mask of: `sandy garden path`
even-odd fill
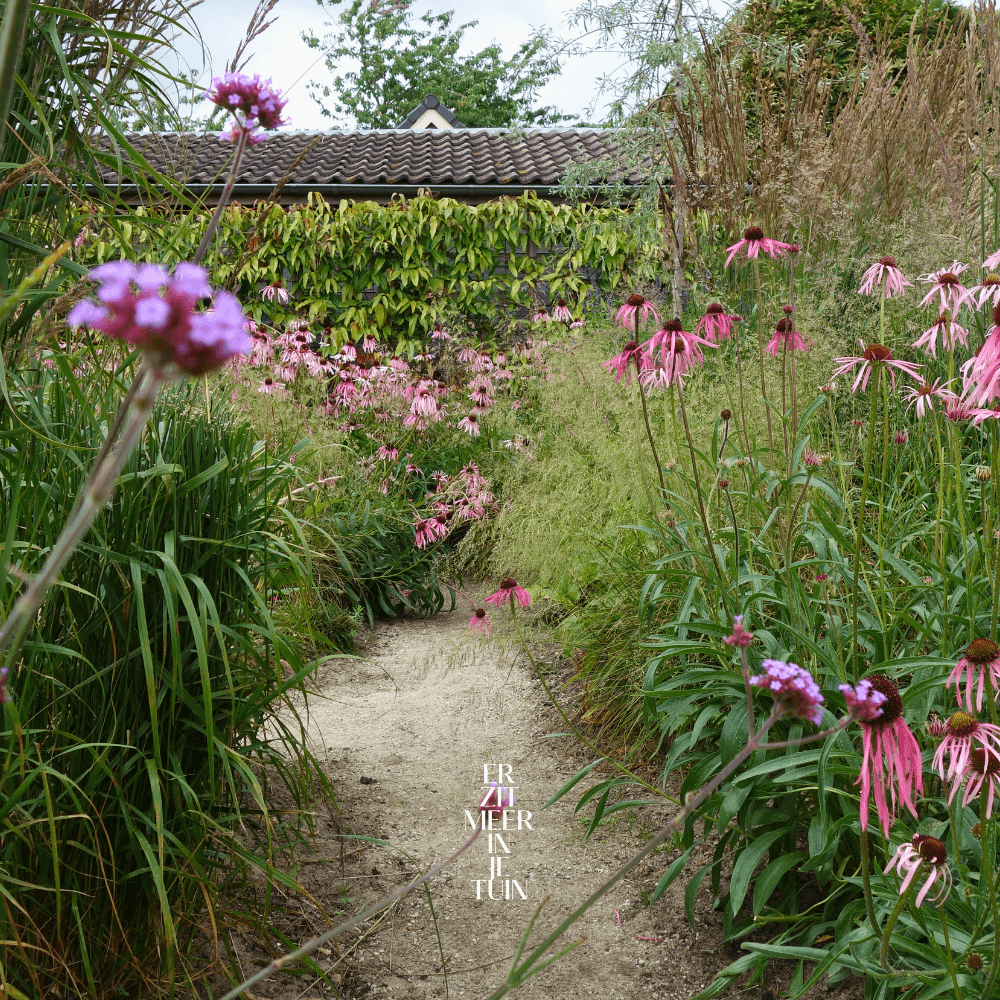
[[[357,911],[453,853],[469,833],[465,815],[483,796],[483,765],[509,764],[519,809],[531,812],[531,828],[502,834],[510,855],[502,853],[502,875],[516,880],[528,899],[488,899],[485,882],[490,874],[489,844],[485,835],[430,885],[447,966],[449,998],[483,999],[504,980],[519,939],[538,903],[550,897],[528,943],[540,940],[645,842],[627,813],[583,842],[583,822],[572,813],[584,783],[544,812],[541,806],[592,756],[572,738],[545,739],[564,728],[529,666],[470,634],[467,610],[429,618],[377,623],[362,659],[333,658],[322,663],[316,683],[325,698],[309,698],[308,730],[311,746],[335,782],[342,817],[321,824],[316,846],[321,860],[308,862],[298,874],[329,913]],[[668,845],[590,909],[563,938],[564,945],[586,934],[585,942],[511,995],[526,1000],[590,997],[688,1000],[739,953],[718,949],[722,922],[704,891],[697,904],[698,927],[692,932],[683,914],[684,875],[652,908],[640,902],[678,852]],[[392,908],[349,955],[355,971],[342,994],[347,997],[420,999],[446,997],[438,945],[425,894],[417,890]],[[308,978],[292,983],[278,979],[258,987],[254,996],[279,1000],[314,1000],[332,995]],[[670,815],[670,806],[643,810],[643,820],[652,830]],[[337,835],[346,831],[387,840],[392,847],[372,846]],[[758,987],[731,995],[764,997]]]

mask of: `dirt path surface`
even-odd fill
[[[543,812],[542,806],[591,756],[576,755],[576,739],[545,739],[564,727],[530,668],[470,634],[467,613],[457,611],[427,620],[407,619],[377,625],[362,659],[331,659],[321,666],[317,685],[325,697],[308,701],[309,742],[335,782],[342,818],[321,825],[316,847],[322,860],[305,866],[299,877],[330,913],[357,911],[453,853],[469,834],[465,810],[474,813],[483,793],[484,763],[495,778],[498,763],[509,765],[518,807],[531,827],[502,833],[509,855],[496,843],[504,876],[517,881],[527,899],[511,888],[512,899],[488,899],[487,884],[491,865],[488,839],[482,835],[463,856],[431,882],[431,894],[447,965],[449,997],[482,999],[503,982],[522,933],[539,902],[550,897],[527,944],[540,940],[644,843],[628,814],[583,841],[584,823],[572,813],[584,784]],[[512,995],[528,1000],[598,997],[672,1000],[692,997],[739,953],[719,949],[721,921],[704,892],[697,905],[698,927],[692,932],[683,915],[684,876],[651,908],[640,902],[678,852],[669,847],[640,867],[583,915],[561,941],[587,940]],[[446,996],[439,948],[425,893],[417,891],[396,904],[349,953],[353,974],[344,995],[416,999]],[[256,989],[255,997],[308,1000],[331,995],[307,977],[296,984],[274,980]],[[344,830],[389,841],[391,848],[341,838]],[[670,810],[654,807],[653,821],[662,822]],[[757,987],[741,996],[767,996]]]

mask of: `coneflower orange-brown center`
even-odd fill
[[[984,665],[993,661],[1000,655],[1000,649],[992,640],[984,638],[977,638],[972,641],[965,651],[964,656],[969,662],[978,665]]]
[[[951,272],[945,272],[938,276],[938,284],[957,285],[959,282],[957,275]]]
[[[984,286],[992,286],[990,287],[1000,286],[1000,276],[994,273],[990,273],[984,277],[981,284]]]
[[[956,737],[962,737],[969,736],[977,730],[979,725],[978,721],[969,713],[962,711],[957,711],[948,720],[947,724],[949,735]]]
[[[939,840],[927,835],[915,834],[912,842],[915,849],[922,859],[932,864],[937,865],[945,863],[947,859],[947,852],[944,844]]]
[[[981,775],[990,774],[995,775],[1000,773],[1000,755],[984,747],[976,747],[969,753],[969,766],[975,772]]]
[[[884,361],[891,357],[891,350],[880,344],[872,344],[863,353],[864,360],[873,361]]]
[[[706,309],[706,315],[715,315],[724,314],[724,309],[722,305],[718,303],[710,303]]]
[[[507,590],[514,589],[517,585],[516,580],[509,577],[502,580],[500,586],[500,590]]]
[[[745,240],[754,241],[760,241],[764,239],[764,232],[759,226],[751,226],[746,229],[743,235]]]
[[[631,307],[638,307],[644,304],[646,300],[643,295],[635,293],[628,297],[626,304]]]
[[[867,678],[873,689],[884,695],[886,700],[881,705],[882,711],[881,715],[870,722],[861,722],[862,725],[880,728],[889,726],[902,716],[903,706],[898,686],[885,675],[876,675]]]
[[[897,260],[893,257],[888,255],[879,259],[878,264],[884,267],[888,267],[897,268]]]
[[[683,329],[682,319],[674,318],[665,322],[663,326],[663,331],[674,332],[681,332]]]

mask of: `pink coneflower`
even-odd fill
[[[818,724],[822,721],[823,710],[821,706],[824,699],[817,684],[808,672],[796,664],[778,660],[766,659],[761,663],[765,673],[748,678],[750,685],[764,688],[772,694],[775,702],[774,714],[778,716],[790,716]]]
[[[786,243],[765,237],[763,230],[755,225],[745,229],[741,240],[727,248],[728,255],[725,266],[729,266],[733,259],[742,252],[747,259],[756,259],[761,250],[767,253],[772,259],[786,255],[791,250],[791,245]]]
[[[822,465],[827,461],[826,456],[819,454],[810,448],[806,447],[803,452],[802,458],[805,465],[809,467],[818,467]]]
[[[983,269],[990,271],[1000,266],[1000,248],[996,252],[985,260],[982,265]]]
[[[705,313],[699,321],[696,327],[696,333],[702,333],[711,343],[717,343],[723,340],[727,340],[731,337],[733,324],[742,321],[742,317],[736,314],[727,314],[720,303],[711,303],[706,309]]]
[[[491,396],[488,388],[484,387],[477,389],[470,393],[470,397],[478,408],[482,410],[487,410],[494,404],[494,400]]]
[[[918,418],[922,418],[934,409],[934,400],[936,399],[947,405],[955,401],[956,395],[947,389],[953,379],[941,386],[939,377],[933,384],[925,383],[917,387],[908,386],[903,389],[904,398],[909,400],[907,408],[915,405],[916,414]]]
[[[399,453],[397,448],[394,445],[388,444],[380,446],[377,452],[377,458],[384,461],[395,461],[398,457]]]
[[[985,682],[988,676],[990,682],[989,691],[994,694],[1000,687],[1000,649],[991,639],[977,638],[971,642],[951,672],[946,682],[946,688],[955,685],[957,701],[963,704],[968,712],[973,712],[973,694],[975,691],[975,710],[979,713],[982,709]]]
[[[490,372],[494,366],[490,356],[487,352],[483,351],[478,354],[476,358],[469,363],[469,370],[476,373]]]
[[[652,363],[644,349],[633,340],[627,343],[620,354],[600,365],[615,371],[615,381],[618,382],[625,374],[625,383],[629,384],[631,377],[629,367],[634,366],[638,372],[650,367]]]
[[[862,769],[858,780],[861,785],[860,810],[861,831],[866,831],[868,826],[869,802],[873,785],[877,813],[884,835],[888,837],[891,826],[896,817],[897,803],[906,808],[916,819],[915,798],[923,793],[921,752],[918,743],[903,719],[903,703],[897,685],[886,676],[876,675],[866,679],[872,688],[885,696],[885,701],[881,703],[882,714],[874,720],[861,722],[863,754]],[[887,784],[889,793],[888,802],[886,795]]]
[[[338,353],[342,358],[345,358],[353,362],[357,360],[357,351],[353,344],[344,344],[340,349]]]
[[[536,323],[544,323],[551,322],[553,318],[548,312],[545,307],[540,307],[538,311],[531,316],[531,322]]]
[[[891,350],[880,344],[873,344],[866,348],[862,339],[861,343],[862,355],[857,357],[840,357],[833,360],[841,366],[833,372],[834,377],[844,374],[860,364],[859,370],[852,387],[852,392],[857,392],[860,385],[861,391],[866,391],[871,372],[876,364],[884,365],[888,372],[893,388],[895,388],[895,369],[919,380],[918,371],[922,366],[918,364],[893,359]]]
[[[901,844],[884,870],[885,875],[895,868],[899,876],[904,877],[900,887],[900,895],[905,894],[919,871],[926,866],[930,874],[916,896],[916,906],[919,908],[935,883],[941,883],[937,893],[931,902],[943,902],[950,890],[952,883],[952,875],[947,862],[947,854],[944,844],[938,839],[922,834],[915,834],[910,842]]]
[[[857,722],[871,723],[880,718],[883,711],[882,707],[887,700],[886,695],[873,687],[871,681],[864,678],[855,688],[845,684],[839,685],[839,689],[844,696],[848,714],[851,719]],[[827,580],[827,574],[817,574],[816,581]]]
[[[406,361],[398,357],[393,357],[390,361],[388,367],[394,372],[400,374],[408,372],[410,367]]]
[[[904,428],[895,432],[893,439],[894,445],[901,447],[908,443],[908,431]]]
[[[773,357],[777,357],[779,349],[804,351],[808,348],[806,342],[798,331],[794,329],[793,320],[784,318],[778,321],[774,334],[765,349]]]
[[[448,341],[454,339],[450,334],[440,327],[436,327],[431,334],[431,340]]]
[[[271,301],[277,300],[278,302],[283,304],[289,302],[289,293],[283,286],[280,281],[275,281],[270,285],[263,289],[261,293],[262,299],[267,299]]]
[[[996,794],[997,785],[1000,780],[1000,755],[982,747],[977,747],[970,752],[967,766],[964,773],[966,780],[965,792],[962,801],[963,808],[980,795],[984,784],[989,786],[985,806],[985,819],[991,817]],[[981,810],[980,819],[984,818]]]
[[[966,300],[972,307],[973,301],[978,295],[978,299],[975,303],[975,308],[981,308],[988,303],[993,307],[1000,305],[1000,275],[991,272],[985,276],[980,284],[967,290]]]
[[[932,763],[942,778],[949,781],[964,771],[969,759],[969,754],[977,742],[985,748],[995,752],[1000,752],[1000,727],[987,723],[979,722],[972,714],[960,710],[952,715],[947,721],[948,734],[936,750]],[[949,758],[947,768],[945,766],[945,755]]]
[[[958,276],[969,266],[954,260],[951,266],[919,277],[922,283],[931,283],[932,287],[925,297],[920,301],[920,307],[930,304],[936,295],[939,299],[941,312],[950,311],[952,315],[956,314],[969,291],[961,284]]]
[[[425,519],[421,519],[415,522],[415,543],[416,547],[422,549],[433,542],[436,536],[434,531],[430,528],[431,522]]]
[[[960,325],[951,320],[948,314],[941,314],[928,330],[911,346],[915,348],[923,348],[929,356],[936,358],[936,351],[937,339],[940,334],[942,346],[946,349],[954,349],[957,343],[964,347],[967,343],[968,331]]]
[[[457,426],[471,436],[476,437],[480,436],[481,430],[479,423],[478,417],[476,413],[470,413],[458,422]]]
[[[743,615],[735,615],[733,622],[733,628],[731,634],[723,639],[723,642],[728,645],[740,648],[745,648],[752,644],[754,640],[754,635],[743,627]]]
[[[259,393],[271,395],[283,395],[285,391],[284,386],[268,376],[261,382],[257,389]]]
[[[467,347],[460,350],[457,357],[459,362],[463,364],[468,364],[474,361],[478,361],[479,355],[478,349],[470,347]]]
[[[615,320],[617,324],[628,330],[637,329],[640,322],[645,322],[651,314],[655,320],[659,322],[659,314],[651,302],[647,301],[643,295],[633,293],[620,308],[616,314]]]
[[[436,386],[421,383],[414,392],[411,404],[411,413],[418,416],[429,417],[438,417],[440,405],[435,390]]]
[[[977,412],[964,401],[957,398],[947,403],[944,413],[947,420],[954,423],[965,423],[971,421],[977,416]]]
[[[489,636],[492,626],[492,624],[488,614],[484,608],[477,608],[471,618],[469,624],[471,630],[485,637]]]
[[[857,293],[868,295],[875,294],[876,289],[884,287],[884,298],[889,298],[904,291],[906,287],[912,287],[912,283],[908,282],[903,276],[897,265],[896,260],[891,256],[885,256],[879,260],[865,271]]]
[[[552,312],[552,316],[554,320],[569,324],[573,322],[573,318],[565,299],[559,298],[555,307]]]
[[[517,584],[516,580],[509,577],[502,580],[498,590],[485,599],[487,603],[492,603],[500,607],[514,600],[518,601],[523,609],[531,604],[531,598],[528,592]]]
[[[681,374],[695,364],[703,363],[702,346],[717,347],[711,342],[694,334],[683,330],[681,319],[675,318],[664,322],[663,327],[652,336],[643,346],[653,359],[659,351],[661,365],[665,368],[679,369]],[[683,355],[683,365],[679,357]]]

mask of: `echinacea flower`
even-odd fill
[[[388,444],[380,446],[377,452],[377,458],[386,461],[395,461],[398,457],[399,453],[397,448],[394,445]]]
[[[887,700],[887,696],[882,692],[874,688],[871,681],[867,679],[862,679],[855,688],[846,684],[839,685],[839,689],[845,697],[848,715],[853,721],[870,723],[882,716],[882,707]]]
[[[458,422],[457,426],[471,436],[476,437],[480,436],[481,430],[477,414],[471,413]]]
[[[531,322],[538,323],[551,322],[553,318],[543,306],[531,317]]]
[[[516,801],[514,796],[513,789],[500,785],[495,781],[490,781],[491,788],[481,802],[479,807],[481,811],[487,813],[495,820],[501,820],[503,809],[512,808]]]
[[[663,388],[681,381],[682,376],[692,367],[703,363],[702,346],[715,347],[711,342],[692,333],[683,331],[681,319],[675,318],[664,322],[663,327],[653,335],[651,339],[642,345],[653,362],[659,352],[660,360],[658,365],[650,365],[640,372],[640,378],[645,385],[655,385]]]
[[[989,273],[982,279],[981,283],[968,289],[966,295],[966,301],[973,306],[973,301],[978,295],[978,299],[975,303],[975,308],[981,308],[988,303],[993,307],[1000,305],[1000,275],[993,273]]]
[[[941,344],[946,349],[953,350],[958,343],[964,347],[967,343],[968,331],[960,325],[952,320],[947,313],[942,313],[926,332],[911,345],[915,348],[923,348],[927,354],[936,359],[936,353],[937,337],[941,336]]]
[[[964,771],[969,759],[969,755],[975,743],[994,752],[1000,752],[1000,727],[979,721],[970,713],[960,710],[952,715],[947,722],[948,733],[935,752],[932,763],[942,778],[949,781]],[[949,758],[945,767],[945,756]]]
[[[278,280],[263,289],[261,293],[262,299],[267,299],[273,302],[276,297],[279,303],[287,303],[289,300],[289,293]]]
[[[85,298],[74,305],[66,318],[69,326],[86,326],[140,348],[159,365],[173,363],[189,375],[202,375],[221,367],[238,353],[248,353],[254,348],[240,304],[231,293],[211,289],[204,268],[188,263],[179,263],[171,274],[158,265],[116,261],[103,264],[89,271],[89,277],[100,285],[96,292],[100,304]],[[195,311],[198,301],[213,298],[212,309],[201,312]]]
[[[651,366],[652,362],[642,347],[633,340],[627,343],[619,354],[610,360],[603,362],[600,366],[614,370],[616,383],[625,375],[626,384],[630,383],[631,375],[628,370],[630,365],[634,365],[638,373]]]
[[[863,341],[861,341],[862,354],[857,357],[837,357],[833,361],[841,366],[833,372],[834,377],[844,374],[859,365],[859,370],[852,387],[852,392],[857,392],[860,385],[861,391],[865,391],[872,371],[875,365],[884,365],[890,377],[893,388],[895,388],[895,370],[900,371],[915,379],[919,379],[918,372],[922,365],[893,359],[891,350],[880,344],[873,344],[866,348]]]
[[[916,906],[919,908],[935,883],[940,883],[937,894],[933,897],[932,902],[943,902],[950,890],[952,883],[952,875],[947,862],[947,854],[944,844],[938,839],[922,834],[915,834],[911,841],[901,844],[883,871],[887,875],[894,867],[903,880],[900,889],[900,896],[906,893],[918,872],[927,869],[929,873],[916,898]]]
[[[994,309],[992,326],[989,330],[984,342],[972,357],[961,366],[965,385],[965,396],[971,404],[984,405],[1000,393],[1000,303]]]
[[[906,280],[899,269],[896,260],[891,256],[886,256],[881,258],[864,272],[858,291],[859,294],[872,295],[879,288],[883,288],[885,298],[889,298],[904,291],[906,287],[912,287],[912,283]]]
[[[516,599],[523,609],[531,604],[531,598],[528,592],[517,584],[516,580],[509,577],[502,580],[499,589],[485,599],[487,603],[491,603],[499,607]]]
[[[989,681],[989,692],[994,695],[1000,687],[1000,649],[995,642],[986,638],[976,638],[969,645],[947,678],[945,686],[950,687],[954,684],[959,705],[963,704],[968,712],[973,712],[973,699],[977,713],[982,711],[984,689],[987,677]]]
[[[425,519],[418,519],[415,524],[415,544],[417,548],[422,549],[433,542],[436,536],[430,527],[430,522]]]
[[[720,303],[711,303],[706,309],[705,313],[698,322],[695,333],[703,334],[711,343],[717,343],[723,340],[727,340],[731,337],[733,324],[742,321],[742,316],[735,314],[727,314]]]
[[[485,637],[489,636],[492,626],[492,624],[488,614],[484,608],[477,608],[470,619],[469,626],[471,630]]]
[[[744,629],[742,623],[743,619],[743,615],[735,615],[733,622],[733,628],[731,634],[723,639],[724,644],[741,648],[747,648],[754,640],[754,634]]]
[[[775,701],[775,714],[779,716],[792,716],[818,725],[822,720],[823,711],[821,705],[824,699],[817,684],[808,672],[796,664],[767,658],[761,663],[765,673],[748,678],[750,685],[764,688],[771,693]]]
[[[895,432],[893,439],[894,444],[901,447],[908,443],[908,431],[904,428]]]
[[[983,786],[987,785],[987,795],[985,805],[985,818],[991,818],[998,783],[1000,779],[1000,754],[983,747],[972,748],[964,774],[966,781],[962,804],[963,809],[973,800],[981,795]]]
[[[917,418],[922,418],[928,413],[933,411],[935,398],[946,405],[951,404],[956,398],[955,394],[946,388],[951,384],[951,380],[940,386],[940,377],[931,384],[925,383],[919,386],[908,386],[903,389],[904,398],[908,400],[907,409],[914,405]]]
[[[747,259],[756,259],[761,250],[767,253],[772,259],[786,255],[791,249],[791,245],[786,243],[765,237],[763,230],[756,225],[745,229],[741,240],[727,248],[728,255],[724,265],[729,266],[733,259],[742,252]]]
[[[573,318],[565,299],[559,298],[555,307],[552,313],[552,318],[557,321],[563,322],[569,324],[573,322]]]
[[[431,340],[448,341],[454,339],[451,334],[448,333],[443,329],[439,327],[435,327],[431,334]]]
[[[269,377],[262,380],[257,389],[257,392],[270,395],[283,395],[285,391],[284,386]]]
[[[873,786],[877,813],[884,835],[888,837],[891,826],[896,817],[897,805],[904,806],[916,818],[915,797],[923,794],[921,750],[915,738],[903,719],[903,704],[899,689],[893,681],[881,674],[866,678],[872,688],[885,696],[885,701],[881,702],[881,715],[870,721],[860,720],[863,753],[862,766],[858,781],[861,785],[860,820],[862,833],[867,830],[870,798]]]
[[[936,295],[939,299],[941,312],[950,311],[952,315],[956,314],[969,291],[961,283],[958,276],[969,266],[954,260],[951,266],[925,275],[920,276],[919,280],[924,283],[931,283],[932,287],[925,297],[920,301],[920,306],[925,306],[931,303]]]
[[[798,331],[794,329],[793,320],[785,318],[778,321],[774,334],[764,349],[774,357],[776,357],[780,348],[792,351],[804,351],[808,349],[806,342]]]
[[[616,314],[615,322],[626,329],[633,329],[637,331],[640,322],[645,322],[651,314],[658,323],[660,318],[658,313],[652,303],[648,301],[641,294],[632,294],[620,308]]]
[[[982,265],[983,269],[990,271],[1000,266],[1000,248],[996,252],[985,260]]]

